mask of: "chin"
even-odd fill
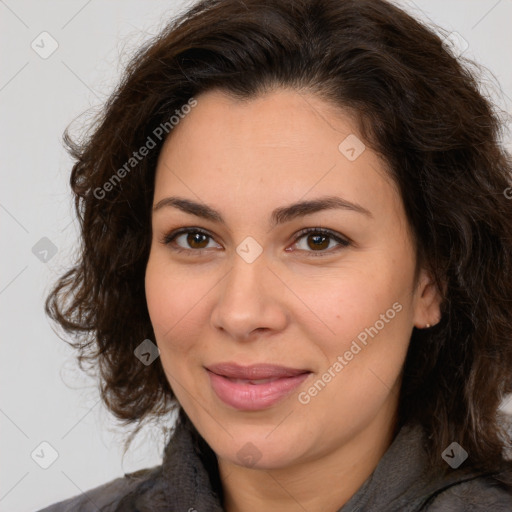
[[[220,446],[211,445],[218,457],[228,461],[233,464],[251,469],[267,470],[281,468],[293,463],[298,455],[296,446],[300,446],[300,441],[289,435],[288,431],[284,429],[285,436],[271,432],[276,426],[269,428],[268,425],[264,428],[260,427],[256,429],[252,428],[247,431],[236,434]]]

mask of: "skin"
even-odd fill
[[[225,218],[225,224],[202,218],[169,205],[152,212],[153,239],[146,271],[146,298],[163,367],[177,398],[197,429],[217,455],[227,512],[270,510],[324,512],[342,507],[371,474],[393,439],[401,374],[413,326],[420,328],[438,322],[440,295],[424,268],[414,281],[415,252],[401,198],[388,175],[385,163],[368,147],[352,162],[337,147],[350,134],[358,135],[356,122],[344,111],[312,95],[288,89],[277,89],[242,103],[217,89],[197,96],[197,106],[173,129],[159,156],[155,181],[154,205],[172,195],[209,205]],[[265,410],[241,412],[223,403],[215,394],[204,366],[227,361],[246,365],[265,362],[312,371],[307,380],[283,400]],[[403,307],[353,358],[305,405],[298,400],[349,348],[355,337],[382,317],[397,302]],[[348,209],[326,209],[271,227],[270,214],[276,208],[333,194],[366,208],[371,215]],[[346,248],[330,237],[315,246],[315,233],[296,237],[301,228],[325,228],[352,242]],[[250,264],[235,249],[250,235],[264,251]],[[161,242],[165,235],[181,227],[201,227],[210,237],[181,235],[168,245]],[[255,446],[260,459],[244,462],[237,454],[249,443]]]

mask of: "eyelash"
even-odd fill
[[[298,232],[293,243],[294,246],[303,236],[313,233],[321,235],[331,238],[340,244],[335,250],[307,251],[313,257],[322,257],[352,245],[350,241],[337,235],[332,231],[322,228],[306,228]],[[165,235],[160,241],[162,244],[171,246],[171,244],[177,237],[183,234],[201,234],[213,239],[213,237],[207,232],[200,228],[189,227],[191,228],[182,228]],[[204,251],[209,249],[187,249],[177,246],[172,246],[172,250],[178,253],[186,252],[198,256],[202,255]]]

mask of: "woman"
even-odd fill
[[[46,301],[47,313],[75,337],[80,362],[98,366],[103,401],[118,418],[137,427],[154,417],[165,423],[174,407],[180,416],[166,447],[163,465],[127,475],[44,510],[195,511],[413,511],[512,510],[511,430],[499,404],[512,389],[512,247],[511,158],[500,145],[501,123],[493,105],[479,93],[475,75],[449,52],[440,37],[399,9],[383,0],[244,0],[205,0],[195,5],[137,53],[89,139],[80,145],[65,137],[76,163],[70,177],[81,225],[82,249],[76,265],[62,277]]]

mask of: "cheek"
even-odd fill
[[[320,398],[315,403],[316,412],[327,421],[331,408],[326,405],[352,411],[358,410],[363,414],[371,414],[382,405],[399,374],[405,358],[410,338],[408,292],[404,281],[400,283],[393,272],[385,272],[382,267],[379,272],[366,271],[347,273],[339,282],[310,296],[314,309],[330,330],[316,320],[309,323],[311,329],[306,336],[315,343],[322,355],[323,362],[317,368],[318,378],[328,383]],[[315,396],[316,390],[309,387],[305,392]],[[323,389],[320,383],[318,388]]]
[[[191,274],[190,270],[185,271],[177,265],[172,265],[164,254],[157,253],[149,259],[146,270],[145,285],[147,306],[157,343],[160,349],[162,360],[165,367],[167,360],[171,363],[178,356],[183,360],[202,337],[200,330],[204,330],[209,323],[206,316],[205,305],[216,281],[204,273]]]
[[[303,328],[309,331],[306,335],[309,339],[314,340],[323,355],[325,368],[331,367],[342,356],[343,374],[358,386],[374,383],[378,384],[378,379],[367,369],[371,367],[385,382],[392,381],[403,362],[410,337],[410,315],[409,270],[403,266],[399,272],[395,264],[385,264],[392,259],[382,261],[380,266],[376,257],[371,265],[369,261],[360,266],[349,266],[343,271],[324,276],[298,290],[297,294],[307,298],[305,302],[316,315],[309,313],[301,320]]]
[[[200,330],[208,325],[203,303],[214,283],[205,276],[193,274],[171,264],[166,256],[158,253],[150,256],[146,270],[145,285],[147,306],[160,354],[160,360],[167,379],[177,400],[187,411],[196,423],[200,423],[200,417],[194,412],[201,394],[197,387],[196,374],[189,369],[199,368],[201,351],[198,346],[198,340],[203,339]],[[195,397],[192,401],[191,396]]]
[[[294,292],[300,297],[310,313],[304,318],[311,318],[311,327],[321,321],[320,328],[330,335],[325,339],[331,339],[338,343],[342,339],[351,340],[362,329],[378,320],[381,313],[385,313],[397,299],[398,292],[384,272],[376,272],[366,269],[362,270],[352,267],[345,271],[327,274],[318,279],[305,281],[302,287],[299,280],[294,284]]]
[[[159,349],[161,363],[168,380],[175,394],[179,396],[179,388],[175,381],[176,377],[180,383],[182,379],[179,373],[179,367],[176,363],[183,360],[186,350],[186,338],[179,339],[176,335],[180,327],[179,319],[184,317],[188,308],[188,300],[184,298],[182,293],[176,293],[176,283],[166,271],[164,266],[157,264],[155,260],[150,258],[147,266],[145,284],[147,306],[155,337],[155,342]]]
[[[185,281],[181,273],[170,267],[159,254],[151,254],[146,268],[145,287],[147,305],[151,321],[158,341],[162,342],[164,338],[169,338],[174,331],[179,325],[180,319],[185,318],[192,308],[195,296],[197,294],[196,287]]]

